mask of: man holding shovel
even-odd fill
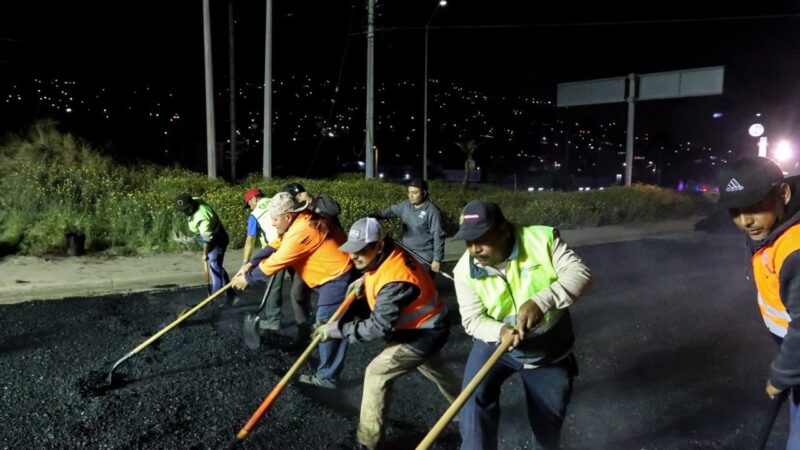
[[[233,286],[239,290],[291,266],[309,287],[316,291],[319,297],[316,315],[316,321],[325,321],[330,318],[344,299],[349,284],[354,278],[355,272],[347,255],[337,248],[347,240],[344,232],[324,217],[309,211],[305,202],[298,202],[290,193],[280,192],[273,197],[268,210],[273,224],[281,237],[270,244],[234,277]],[[300,375],[300,382],[324,388],[335,388],[338,376],[343,366],[347,345],[346,341],[332,340],[319,344],[320,362],[314,375]]]
[[[439,299],[434,282],[424,266],[385,235],[378,221],[371,217],[356,222],[350,229],[347,242],[338,249],[349,254],[354,266],[365,275],[354,283],[353,289],[362,291],[372,312],[367,320],[339,321],[321,325],[315,332],[323,341],[344,339],[352,343],[382,339],[387,341],[387,347],[371,361],[366,370],[357,436],[358,443],[368,449],[373,450],[379,446],[382,436],[387,399],[393,380],[416,369],[436,384],[448,402],[452,402],[459,392],[458,378],[447,368],[438,353],[448,339],[448,329],[445,319],[447,309],[443,301]]]
[[[193,197],[186,193],[182,193],[175,198],[175,209],[187,216],[189,230],[194,234],[195,239],[202,248],[202,260],[211,277],[211,293],[214,293],[229,282],[229,276],[223,267],[224,257],[229,241],[229,237],[222,223],[212,207],[200,198]],[[236,294],[230,289],[226,294],[229,303],[235,302]]]
[[[777,344],[778,351],[770,365],[765,386],[766,393],[774,402],[774,410],[760,437],[760,449],[766,444],[772,424],[784,397],[790,391],[790,433],[786,449],[800,449],[800,390],[796,389],[800,382],[800,318],[800,231],[800,210],[796,197],[799,193],[792,188],[778,165],[768,158],[751,156],[738,159],[722,167],[718,175],[720,194],[718,205],[726,209],[735,225],[748,236],[747,248],[752,260],[752,272],[758,293],[758,306],[765,324]]]
[[[490,358],[499,342],[510,334],[514,339],[508,351],[495,363],[460,412],[461,450],[489,450],[497,448],[497,433],[500,416],[500,391],[502,383],[515,372],[520,375],[527,402],[528,419],[538,446],[548,449],[559,448],[561,429],[571,394],[573,378],[578,371],[572,351],[574,339],[568,307],[588,290],[591,279],[590,271],[559,236],[557,230],[543,226],[521,226],[508,222],[497,204],[487,201],[471,201],[462,211],[460,227],[454,238],[466,241],[466,251],[454,269],[456,293],[463,325],[467,334],[476,338],[466,364],[462,387],[466,386]]]

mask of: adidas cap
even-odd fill
[[[756,204],[765,198],[773,188],[784,180],[783,172],[777,164],[769,158],[749,156],[734,161],[722,167],[718,174],[720,197],[717,204],[721,207],[727,209],[747,207]]]

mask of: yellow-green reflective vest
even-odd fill
[[[544,226],[526,226],[512,225],[515,240],[518,250],[517,257],[507,260],[505,276],[491,275],[484,269],[476,266],[468,251],[464,253],[454,270],[456,278],[467,280],[480,298],[486,309],[486,314],[496,320],[516,326],[518,308],[542,289],[548,288],[557,278],[551,255],[554,236],[554,228]],[[533,332],[538,335],[550,329],[562,316],[562,310],[545,311],[545,316]]]
[[[221,223],[218,217],[209,204],[194,196],[194,198],[198,203],[198,208],[188,219],[188,225],[189,229],[194,235],[196,241],[202,246],[211,240],[214,235],[220,231]]]
[[[272,224],[270,215],[268,211],[271,202],[271,198],[263,197],[257,203],[255,208],[251,213],[258,223],[259,229],[258,237],[261,248],[267,247],[268,243],[274,240],[278,237],[277,231]]]

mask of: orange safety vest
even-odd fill
[[[349,255],[340,251],[338,247],[345,242],[347,237],[339,227],[330,225],[327,233],[321,232],[312,223],[312,215],[307,212],[300,212],[282,238],[270,242],[270,246],[277,248],[276,252],[260,262],[259,267],[265,275],[271,275],[287,267],[295,269],[305,283],[311,288],[315,288],[344,274],[351,270],[352,264]]]
[[[758,294],[758,305],[767,328],[774,334],[783,338],[787,332],[788,324],[791,320],[780,295],[780,281],[779,276],[784,262],[788,256],[800,248],[800,223],[790,227],[774,240],[761,248],[752,256],[753,272]]]
[[[396,330],[432,328],[443,318],[447,311],[444,302],[439,299],[435,285],[431,277],[421,264],[399,247],[395,247],[379,267],[365,274],[364,279],[365,294],[370,309],[374,310],[378,293],[386,284],[394,282],[408,282],[420,288],[420,295],[413,301],[402,309],[398,320],[392,328]]]

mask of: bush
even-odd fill
[[[173,209],[173,198],[184,191],[205,199],[218,213],[231,238],[231,248],[240,248],[244,243],[247,213],[241,208],[243,192],[250,187],[259,186],[268,195],[273,195],[288,182],[300,182],[312,193],[329,193],[342,205],[341,221],[346,228],[360,218],[405,199],[405,188],[400,185],[373,180],[368,181],[358,174],[346,174],[333,179],[278,179],[267,181],[253,175],[235,186],[220,179],[210,181],[202,174],[150,165],[121,166],[71,135],[58,132],[52,122],[39,122],[32,127],[26,136],[10,136],[0,149],[0,247],[14,247],[24,254],[39,255],[64,252],[64,231],[84,232],[88,250],[122,254],[178,251],[184,248],[170,238],[174,230],[187,235],[186,218]],[[690,197],[657,187],[640,185],[630,188],[614,187],[603,191],[562,193],[542,192],[512,192],[489,186],[463,186],[431,181],[431,197],[442,211],[446,232],[455,233],[461,208],[472,199],[481,198],[496,201],[510,220],[521,223],[537,223],[563,227],[596,226],[635,221],[643,221],[686,216],[695,210],[695,203]],[[392,235],[399,236],[400,226],[397,220],[385,222]]]

